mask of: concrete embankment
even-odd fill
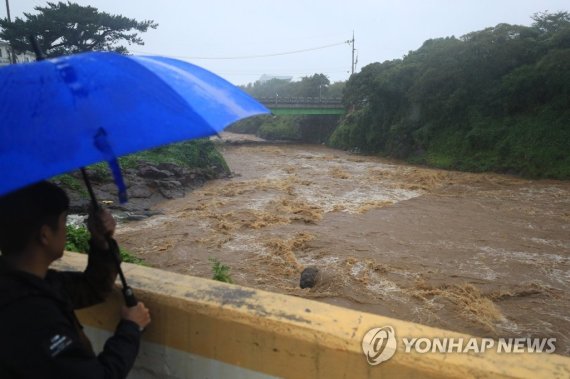
[[[484,354],[468,353],[406,353],[404,345],[400,341],[404,338],[470,338],[466,335],[334,306],[301,298],[267,292],[159,270],[146,267],[124,264],[124,270],[138,296],[151,310],[153,322],[145,332],[142,349],[130,378],[261,378],[276,377],[299,378],[539,378],[557,378],[568,377],[570,370],[570,358],[549,354],[500,354],[488,349]],[[121,299],[118,290],[106,303],[78,312],[96,348],[100,348],[117,323]],[[395,331],[398,342],[396,353],[391,359],[376,366],[369,365],[362,351],[363,336],[373,327],[391,326]],[[55,265],[61,270],[82,270],[86,264],[86,256],[72,253],[68,253]]]

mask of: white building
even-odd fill
[[[10,64],[10,45],[4,41],[0,41],[0,66],[4,66]],[[35,55],[29,51],[24,53],[16,55],[16,59],[17,63],[31,62],[35,61]]]
[[[263,83],[270,80],[275,79],[290,81],[294,78],[291,76],[279,76],[263,74],[258,80],[259,82]]]

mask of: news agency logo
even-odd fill
[[[452,337],[434,338],[403,338],[399,341],[403,344],[402,353],[438,353],[483,354],[488,350],[493,350],[499,353],[541,353],[550,354],[556,352],[556,338],[500,338],[496,339],[488,338],[456,338]],[[369,365],[377,365],[390,359],[394,356],[398,345],[393,327],[388,326],[370,329],[364,336],[362,342],[362,349]]]
[[[370,365],[377,365],[390,359],[396,353],[397,344],[394,329],[390,326],[383,326],[385,327],[374,328],[368,331],[364,336],[362,343],[362,348],[367,360]]]

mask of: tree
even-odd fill
[[[302,77],[300,81],[296,85],[296,91],[295,95],[302,97],[327,97],[328,88],[330,81],[327,76],[321,73],[322,74],[315,74],[311,76]]]
[[[370,64],[349,78],[344,91],[343,101],[348,111],[328,141],[332,146],[411,159],[415,162],[424,162],[440,167],[476,171],[497,170],[537,177],[570,178],[570,159],[567,154],[570,140],[570,14],[566,12],[534,14],[532,26],[501,24],[461,36],[427,40],[419,49],[410,52],[403,59]]]
[[[542,12],[535,13],[531,18],[534,20],[533,26],[537,29],[542,33],[551,33],[556,32],[566,27],[570,26],[570,13],[563,11],[554,13]]]
[[[114,15],[104,12],[99,12],[97,8],[89,6],[81,6],[75,3],[68,2],[48,3],[45,7],[39,6],[35,7],[37,14],[24,13],[25,20],[18,18],[11,24],[7,19],[0,20],[0,38],[9,42],[16,52],[31,51],[27,36],[32,35],[36,37],[41,49],[48,57],[52,57],[90,51],[112,51],[125,54],[129,52],[123,43],[140,45],[144,44],[138,32],[145,32],[150,28],[154,29],[159,25],[151,20],[139,21],[119,15]]]

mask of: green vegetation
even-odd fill
[[[215,177],[216,172],[223,171],[230,171],[223,157],[218,151],[213,143],[208,139],[200,139],[168,145],[154,149],[145,151],[119,158],[120,166],[125,169],[132,168],[136,168],[140,162],[147,162],[152,164],[169,163],[177,164],[182,167],[199,168]]]
[[[298,117],[283,117],[275,116],[262,124],[257,132],[257,136],[270,140],[300,140],[300,131]]]
[[[209,260],[212,264],[212,271],[213,275],[212,279],[223,282],[228,283],[233,283],[230,273],[231,270],[230,267],[223,264],[216,258],[209,258]]]
[[[49,57],[54,57],[88,51],[112,51],[127,54],[128,50],[122,43],[140,45],[144,44],[138,32],[145,32],[150,28],[154,29],[159,25],[149,20],[139,21],[118,15],[114,15],[104,12],[99,12],[97,8],[85,6],[70,2],[65,2],[52,3],[48,2],[46,7],[38,6],[34,8],[37,14],[24,13],[25,19],[17,18],[11,23],[6,19],[0,19],[0,39],[8,41],[17,52],[33,51],[30,47],[27,38],[31,35],[36,36],[41,49]]]
[[[307,97],[320,98],[318,97],[329,98],[341,97],[345,84],[344,82],[336,82],[331,84],[327,76],[323,74],[315,74],[311,76],[302,77],[300,81],[295,81],[280,79],[273,79],[265,81],[256,81],[240,88],[257,98],[292,97]]]
[[[552,14],[542,13],[534,15],[531,27],[503,24],[457,38],[453,37],[428,40],[417,51],[411,51],[404,59],[370,64],[351,77],[346,86],[343,101],[350,113],[345,116],[329,140],[333,147],[387,155],[443,168],[473,171],[500,171],[534,177],[570,179],[570,15],[567,11]]]
[[[89,247],[89,243],[90,235],[88,231],[85,227],[79,226],[67,225],[67,238],[65,248],[66,251],[70,251],[84,253],[88,251]],[[138,264],[144,265],[144,261],[141,259],[134,256],[124,249],[120,248],[120,255],[123,262],[133,263]]]
[[[205,175],[210,178],[216,178],[220,172],[229,172],[229,168],[223,157],[216,148],[214,143],[207,139],[201,139],[168,145],[151,150],[144,151],[119,158],[120,166],[124,169],[137,168],[139,164],[147,163],[156,165],[162,163],[171,163],[179,165],[180,167],[195,168],[200,168]],[[53,180],[64,188],[81,193],[84,197],[88,196],[82,181],[70,174],[56,176]],[[90,179],[96,182],[106,182],[112,180],[110,172],[106,162],[101,162],[87,167]]]
[[[335,129],[340,118],[338,115],[314,115],[310,116],[263,116],[255,117],[237,123],[227,130],[237,133],[255,134],[257,136],[268,140],[297,141],[311,143],[321,143],[326,142]]]
[[[71,225],[67,225],[67,236],[65,248],[66,251],[80,252],[83,253],[87,252],[89,248],[89,243],[90,235],[88,231],[85,227],[79,227]]]
[[[250,118],[237,123],[228,128],[230,132],[255,134],[259,137],[270,140],[286,140],[321,143],[326,141],[336,127],[340,117],[336,115],[326,115],[322,116],[262,116]],[[298,97],[305,98],[309,97],[316,98],[342,98],[345,82],[330,83],[329,79],[323,74],[316,74],[305,77],[298,81],[294,81],[279,79],[273,79],[263,82],[257,81],[241,88],[258,99],[265,98],[281,98]]]
[[[57,184],[64,188],[80,193],[83,197],[87,197],[88,195],[87,191],[82,181],[71,175],[67,174],[63,174],[55,177],[52,180]]]
[[[226,130],[236,133],[251,134],[256,134],[257,136],[258,131],[262,125],[266,122],[270,122],[273,116],[267,115],[263,115],[259,116],[256,116],[244,119],[233,124]]]
[[[122,262],[132,263],[134,264],[145,265],[144,260],[133,255],[126,250],[120,247],[120,254]]]

